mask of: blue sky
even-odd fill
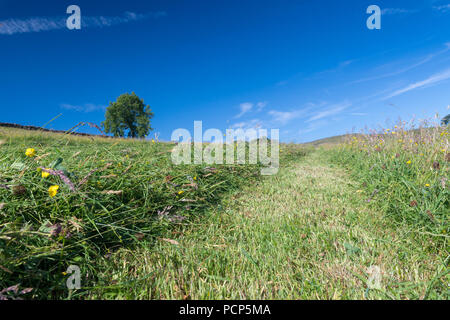
[[[450,103],[450,0],[385,1],[373,0],[336,1],[312,0],[178,1],[174,0],[146,1],[95,1],[76,0],[40,1],[0,0],[0,94],[1,114],[0,121],[40,126],[62,113],[48,128],[67,129],[81,121],[100,123],[104,118],[104,108],[122,93],[134,91],[151,106],[155,115],[151,125],[163,140],[169,140],[173,129],[184,128],[193,131],[193,120],[203,120],[203,128],[279,128],[281,141],[303,142],[365,128],[383,126],[398,119],[429,118],[437,112],[442,116],[450,112],[447,107]],[[66,9],[71,3],[80,6],[83,26],[81,30],[65,29]],[[377,4],[382,9],[381,30],[369,30],[366,26],[367,6]]]

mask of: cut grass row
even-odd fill
[[[27,298],[63,298],[68,296],[65,272],[69,265],[78,265],[83,272],[83,282],[85,287],[96,287],[99,280],[98,266],[119,248],[136,248],[143,247],[151,250],[174,226],[186,223],[193,216],[200,216],[208,209],[218,204],[224,195],[258,178],[260,167],[256,165],[220,165],[213,168],[205,165],[174,165],[169,154],[174,144],[81,137],[75,137],[59,134],[28,132],[15,129],[2,129],[0,152],[0,256],[0,288],[5,288],[18,284],[22,288],[32,288],[32,292],[27,293]],[[61,171],[64,177],[52,175],[43,178],[41,168]],[[47,190],[53,185],[59,186],[56,196],[52,197]],[[24,152],[28,148],[35,148],[36,154],[32,157],[27,157]],[[15,291],[8,291],[9,296],[15,298]],[[72,182],[75,192],[67,182],[66,178]],[[77,293],[86,294],[86,289]]]
[[[319,150],[302,157],[295,157],[295,162],[283,167],[276,176],[267,177],[230,195],[217,207],[194,219],[191,223],[170,231],[165,235],[176,242],[157,242],[151,249],[141,248],[134,250],[122,248],[112,255],[109,262],[102,265],[102,285],[91,291],[87,298],[134,299],[425,299],[448,299],[448,276],[445,272],[445,250],[430,237],[419,233],[406,224],[400,225],[385,215],[384,211],[368,205],[365,196],[357,192],[361,186],[360,182],[351,178],[350,173],[336,165],[330,165],[330,151]],[[378,269],[380,278],[379,286],[370,286],[370,277]]]
[[[295,299],[382,299],[418,299],[423,298],[448,299],[448,184],[443,186],[448,176],[445,151],[449,147],[444,128],[409,133],[405,130],[379,135],[358,135],[345,147],[314,151],[294,145],[282,145],[281,171],[276,175],[260,179],[258,166],[173,166],[169,154],[173,145],[138,141],[95,139],[10,131],[0,137],[1,183],[8,186],[22,185],[27,192],[15,195],[13,189],[0,190],[0,256],[0,288],[20,283],[22,287],[33,287],[29,298],[188,299]],[[57,177],[41,178],[36,165],[47,166],[59,158],[63,159],[63,168],[74,182],[86,181],[73,194]],[[67,292],[64,271],[70,263],[81,266],[83,290]],[[37,147],[38,157],[50,153],[37,162],[36,158],[27,160],[22,152],[30,146]],[[63,187],[55,198],[48,197],[47,187],[56,182]],[[381,276],[380,286],[373,289],[368,278],[377,269]],[[62,230],[56,235],[50,235],[58,223]],[[439,160],[439,171],[432,166]]]

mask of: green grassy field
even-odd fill
[[[34,299],[370,299],[449,299],[448,245],[449,207],[448,164],[449,158],[448,129],[441,128],[418,131],[394,128],[381,134],[355,135],[340,138],[321,146],[281,144],[281,167],[278,175],[261,177],[258,165],[182,165],[173,165],[169,156],[174,145],[168,143],[80,137],[0,128],[0,290],[20,285],[2,293],[3,297]],[[78,265],[82,273],[81,290],[67,290],[65,269],[70,265]],[[35,148],[34,154],[25,155],[27,148]]]

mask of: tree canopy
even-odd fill
[[[448,114],[448,115],[444,117],[441,121],[441,124],[444,125],[448,125],[450,121],[450,114]]]
[[[150,123],[150,119],[154,116],[149,105],[145,105],[143,99],[139,98],[133,91],[131,94],[126,93],[119,96],[116,102],[110,102],[110,103],[106,110],[105,117],[105,121],[101,123],[107,133],[111,133],[116,137],[124,137],[127,132],[129,137],[136,138],[136,137],[141,138],[147,136],[152,129]]]

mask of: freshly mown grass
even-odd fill
[[[92,290],[86,298],[135,299],[448,299],[448,275],[445,268],[446,251],[441,245],[434,243],[427,234],[419,236],[407,225],[400,225],[385,215],[383,211],[368,204],[365,196],[357,191],[361,184],[340,166],[330,164],[330,150],[293,150],[283,145],[283,151],[291,154],[293,160],[284,164],[277,175],[265,177],[238,190],[223,199],[222,203],[203,215],[195,217],[190,224],[181,225],[166,234],[175,242],[158,241],[152,249],[142,247],[135,249],[122,247],[114,253],[109,261],[102,261],[102,285]],[[370,284],[377,270],[380,283]]]
[[[122,247],[130,248],[143,247],[150,250],[160,241],[171,241],[164,238],[168,231],[187,222],[191,218],[218,204],[222,196],[259,177],[259,165],[219,165],[212,167],[204,165],[173,165],[169,155],[175,144],[134,140],[84,137],[0,128],[0,289],[11,288],[2,292],[2,297],[51,298],[64,298],[68,296],[65,271],[69,265],[78,265],[83,273],[82,281],[84,289],[77,291],[77,296],[81,296],[98,285],[99,266],[115,251]],[[48,190],[54,185],[59,187],[55,196]],[[27,148],[33,148],[35,152],[26,153]]]
[[[440,127],[409,130],[402,123],[389,130],[349,136],[349,141],[339,147],[328,144],[323,148],[295,145],[281,145],[280,172],[274,176],[260,177],[260,165],[173,165],[170,156],[174,144],[133,140],[80,137],[0,128],[0,290],[16,285],[1,294],[7,298],[110,299],[449,299],[448,237],[449,197],[448,165],[449,157],[448,128]],[[65,271],[69,265],[79,265],[82,275],[80,290],[67,290]],[[34,148],[37,153],[30,158],[25,155],[26,148]],[[53,198],[48,190],[53,184],[60,187]],[[45,176],[48,168],[61,171],[58,175]],[[373,274],[379,274],[379,284],[371,284]],[[67,180],[74,184],[74,192]]]

